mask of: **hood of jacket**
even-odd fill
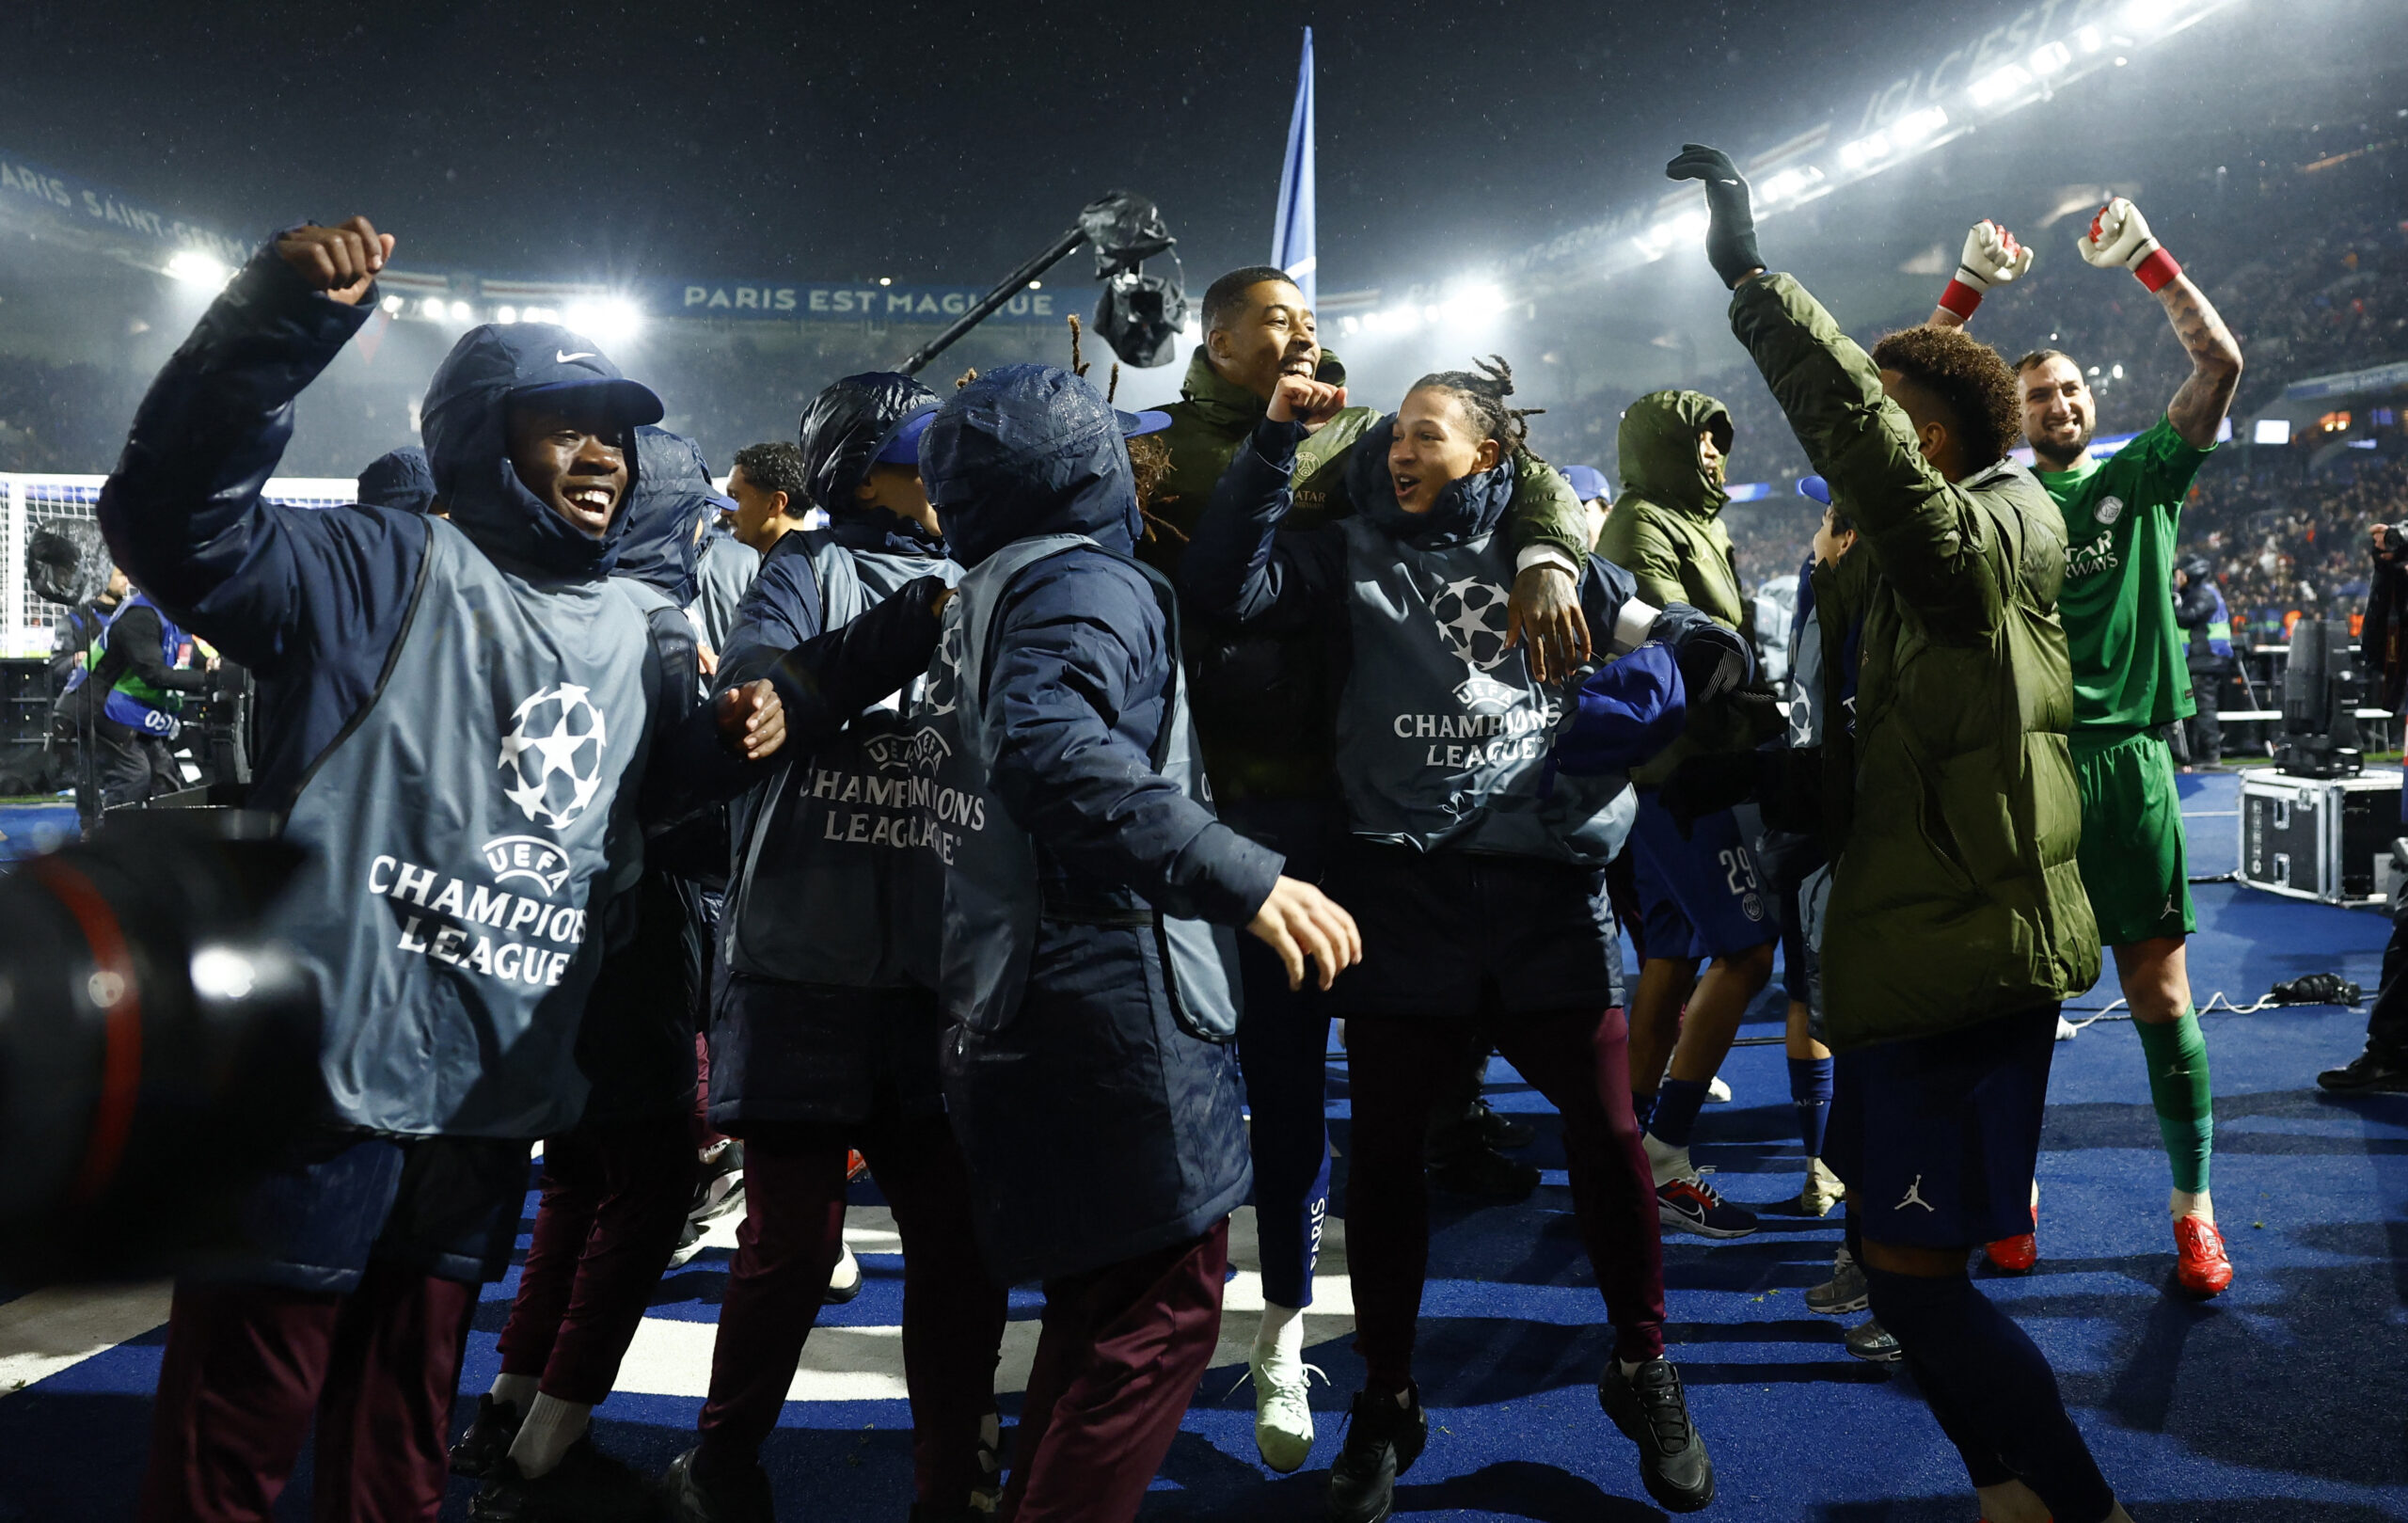
[[[1392,413],[1380,420],[1352,447],[1346,465],[1348,492],[1358,513],[1385,533],[1418,548],[1434,548],[1458,544],[1494,531],[1505,517],[1514,485],[1514,466],[1510,453],[1493,468],[1455,480],[1443,488],[1428,513],[1413,515],[1399,505],[1388,471],[1388,453],[1398,415]]]
[[[1220,375],[1211,365],[1206,345],[1199,342],[1192,352],[1190,363],[1181,384],[1181,399],[1191,405],[1201,421],[1237,436],[1246,432],[1261,420],[1267,409],[1267,400]],[[1330,351],[1323,349],[1315,378],[1326,384],[1345,385],[1347,374],[1343,362]]]
[[[610,574],[628,522],[628,504],[642,486],[639,446],[631,435],[626,459],[629,480],[626,496],[603,537],[592,539],[527,489],[508,457],[508,416],[513,401],[587,390],[602,395],[617,420],[630,426],[659,421],[661,405],[649,390],[625,377],[590,340],[553,324],[480,325],[463,336],[429,382],[421,411],[421,431],[435,485],[451,521],[495,561],[543,578],[570,580],[596,579]]]
[[[636,431],[646,467],[613,527],[620,531],[613,575],[640,581],[659,590],[682,609],[698,595],[697,569],[701,547],[700,524],[716,518],[719,498],[699,445],[685,436],[646,424]]]
[[[1733,425],[1727,407],[1716,399],[1692,390],[1662,390],[1640,397],[1623,414],[1618,434],[1619,468],[1624,489],[1659,505],[1694,516],[1711,518],[1730,500],[1722,484],[1710,476],[1699,456],[1698,433],[1710,428],[1717,433],[1719,446],[1727,458],[1733,437]]]
[[[1004,547],[1021,539],[1054,533],[1081,533],[1121,554],[1131,554],[1140,531],[1140,517],[1127,450],[1114,411],[1086,382],[1061,369],[1034,363],[1005,366],[981,375],[942,404],[921,441],[921,475],[957,563],[972,568]]]
[[[903,425],[918,414],[933,410],[940,398],[913,376],[892,373],[863,373],[840,378],[816,394],[806,405],[799,423],[799,446],[804,461],[806,490],[812,502],[833,517],[858,511],[853,495],[879,453]]]
[[[361,469],[356,478],[357,501],[361,506],[388,507],[419,514],[428,513],[437,493],[425,452],[418,447],[404,447],[382,455]]]

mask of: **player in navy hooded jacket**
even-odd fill
[[[649,1483],[584,1440],[592,1409],[606,1398],[683,1227],[697,1171],[690,1134],[696,1080],[696,1023],[705,980],[704,882],[722,880],[727,838],[717,808],[680,820],[646,820],[644,876],[635,892],[614,902],[613,944],[596,979],[578,1041],[578,1064],[593,1087],[578,1125],[545,1140],[540,1205],[509,1320],[499,1339],[501,1371],[452,1458],[453,1473],[486,1479],[473,1510],[478,1518],[592,1523],[649,1515]],[[683,611],[694,595],[700,528],[717,510],[718,498],[696,445],[680,436],[648,425],[637,431],[644,469],[629,494],[613,574],[642,605],[661,674],[660,714],[673,722],[705,702],[697,633]]]
[[[1600,1382],[1600,1400],[1640,1448],[1647,1489],[1667,1508],[1691,1512],[1712,1500],[1712,1469],[1663,1348],[1662,1257],[1653,1186],[1631,1108],[1616,931],[1602,875],[1627,833],[1635,803],[1624,775],[1554,776],[1548,741],[1561,701],[1505,642],[1511,553],[1499,536],[1521,429],[1504,368],[1428,375],[1354,447],[1345,468],[1357,515],[1335,525],[1284,531],[1297,447],[1311,418],[1344,405],[1344,389],[1299,376],[1282,378],[1262,421],[1223,476],[1180,564],[1181,591],[1198,612],[1270,629],[1323,627],[1338,648],[1337,770],[1352,835],[1332,863],[1330,886],[1360,917],[1365,964],[1333,996],[1333,1012],[1347,1018],[1354,1119],[1347,1223],[1358,1334],[1368,1373],[1331,1477],[1327,1515],[1339,1523],[1371,1523],[1389,1515],[1395,1482],[1427,1443],[1411,1356],[1429,1246],[1424,1144],[1433,1103],[1452,1087],[1467,1030],[1480,1031],[1561,1114],[1576,1221],[1619,1339]],[[1746,676],[1746,646],[1694,609],[1643,605],[1627,572],[1592,556],[1580,587],[1584,616],[1636,664],[1613,674],[1680,670],[1701,702]]]
[[[366,320],[391,241],[360,219],[282,233],[240,272],[151,387],[97,511],[115,555],[183,623],[258,674],[260,755],[253,796],[310,855],[300,880],[271,911],[271,928],[316,975],[325,1005],[325,1124],[306,1158],[256,1191],[246,1221],[261,1254],[223,1276],[177,1286],[139,1515],[147,1519],[267,1518],[315,1413],[318,1517],[433,1518],[441,1500],[446,1427],[477,1286],[507,1265],[531,1139],[573,1126],[587,1097],[573,1052],[604,941],[597,918],[641,868],[637,787],[657,797],[717,766],[741,772],[720,740],[766,755],[784,737],[775,693],[756,688],[673,733],[654,730],[660,675],[638,603],[607,581],[637,460],[630,430],[660,406],[577,334],[547,325],[471,329],[435,374],[423,410],[425,443],[450,521],[387,508],[322,513],[265,504],[260,496],[291,434],[293,401]]]
[[[920,442],[921,475],[964,578],[943,611],[943,638],[914,714],[909,758],[925,853],[943,866],[941,996],[954,1029],[942,1056],[945,1100],[973,1176],[979,1243],[998,1280],[1044,1282],[1047,1307],[1001,1512],[1024,1523],[1133,1519],[1216,1342],[1229,1212],[1245,1198],[1250,1177],[1233,1059],[1232,928],[1242,926],[1277,948],[1298,982],[1310,954],[1323,985],[1360,952],[1352,920],[1310,885],[1280,876],[1281,858],[1220,823],[1203,800],[1168,584],[1130,556],[1141,521],[1127,452],[1115,413],[1083,380],[1049,366],[1014,365],[982,374],[943,404]]]
[[[894,693],[819,745],[791,747],[771,778],[748,791],[733,810],[736,869],[724,907],[711,1038],[709,1124],[744,1142],[746,1213],[722,1299],[699,1447],[675,1461],[663,1485],[681,1520],[766,1518],[770,1490],[757,1451],[775,1425],[842,1247],[849,1150],[859,1149],[895,1216],[904,1257],[903,1357],[914,1428],[915,1520],[965,1518],[989,1477],[985,1434],[1007,1298],[985,1272],[970,1225],[969,1177],[944,1115],[936,1065],[943,1025],[934,992],[907,974],[911,928],[898,921],[913,824],[906,795],[893,785],[909,765]],[[870,373],[840,378],[807,404],[800,441],[810,494],[830,517],[825,529],[788,531],[771,547],[737,610],[718,670],[722,688],[775,673],[780,658],[922,578],[957,579],[918,480],[916,439],[938,404],[935,394],[906,374]]]

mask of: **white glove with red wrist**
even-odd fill
[[[1938,306],[1969,320],[1991,286],[2011,282],[2028,271],[2034,259],[2033,251],[2021,246],[2010,231],[1987,219],[1975,224],[1967,235],[1957,270],[1940,298]]]
[[[2181,272],[2178,263],[2151,235],[2145,218],[2130,199],[2119,197],[2111,199],[2095,216],[2087,231],[2077,240],[2077,247],[2087,263],[2103,268],[2120,264],[2131,271],[2151,293],[2157,292]]]

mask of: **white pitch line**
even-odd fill
[[[133,1286],[49,1288],[34,1291],[0,1306],[0,1399],[166,1324],[170,1307],[171,1285],[164,1282]]]

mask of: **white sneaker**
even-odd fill
[[[1318,1374],[1326,1385],[1328,1376],[1317,1366],[1283,1357],[1275,1351],[1254,1350],[1249,1356],[1249,1373],[1256,1389],[1257,1403],[1256,1440],[1264,1464],[1279,1474],[1291,1474],[1306,1464],[1314,1440],[1314,1429],[1307,1398],[1309,1378]]]
[[[864,1277],[863,1269],[848,1244],[842,1247],[840,1258],[832,1273],[830,1283],[823,1297],[823,1304],[843,1304],[854,1299],[861,1292]]]
[[[1798,1202],[1801,1214],[1816,1217],[1823,1217],[1845,1198],[1845,1185],[1820,1158],[1810,1159],[1808,1171]]]
[[[1731,1103],[1734,1092],[1718,1073],[1710,1079],[1705,1097],[1708,1103]]]

